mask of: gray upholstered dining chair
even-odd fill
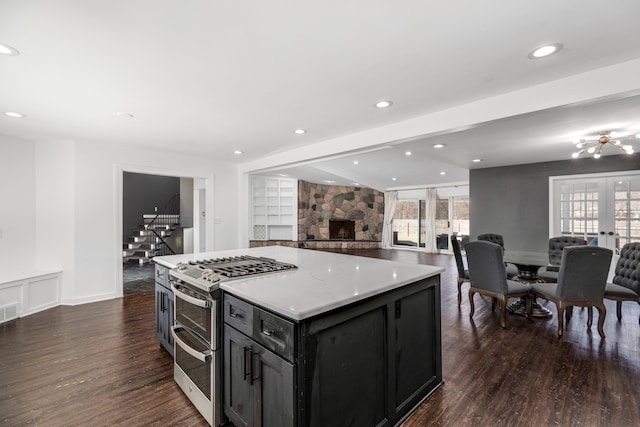
[[[596,307],[599,313],[598,326],[598,331],[601,337],[605,338],[603,327],[606,314],[606,309],[603,301],[605,288],[612,255],[612,251],[606,248],[587,246],[569,246],[564,248],[557,283],[536,283],[531,285],[532,295],[554,302],[557,308],[558,324],[557,336],[561,337],[563,333],[565,313],[568,321],[571,316],[570,308],[574,306],[589,307],[587,325],[590,329],[592,323],[592,307]],[[529,315],[531,315],[531,306],[528,305]]]
[[[457,283],[458,289],[458,305],[462,304],[461,303],[461,287],[464,281],[469,281],[469,275],[468,270],[465,269],[464,262],[462,256],[460,244],[456,236],[452,235],[451,238],[452,249],[453,249],[455,259],[458,273]]]
[[[504,248],[504,240],[502,235],[493,233],[487,233],[479,235],[478,235],[477,239],[483,241],[488,241],[499,245]]]
[[[469,298],[470,306],[470,316],[472,320],[475,309],[473,300],[475,292],[492,298],[492,311],[495,307],[495,300],[500,303],[500,324],[502,328],[506,328],[506,306],[508,298],[516,298],[525,297],[530,302],[530,286],[524,283],[508,280],[503,260],[503,248],[498,244],[486,241],[472,241],[465,246],[470,280]]]
[[[561,260],[564,247],[569,246],[578,246],[587,244],[586,240],[578,237],[568,236],[551,237],[548,243],[549,265],[539,269],[537,274],[539,279],[549,283],[556,283],[558,278],[558,274],[561,263]]]
[[[487,233],[478,235],[478,240],[483,241],[488,241],[500,245],[504,250],[504,240],[502,235],[493,233]],[[518,275],[518,271],[515,265],[509,263],[505,263],[506,272],[508,277],[510,278],[514,277]]]
[[[623,301],[634,301],[640,304],[640,243],[628,243],[623,246],[620,252],[620,257],[617,262],[613,279],[613,283],[607,283],[605,289],[604,298],[616,301],[616,312],[618,321],[622,320],[622,314],[621,310]]]

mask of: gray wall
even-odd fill
[[[632,155],[621,155],[607,156],[596,159],[590,158],[493,168],[470,170],[470,229],[471,239],[475,239],[479,234],[488,233],[502,234],[505,241],[505,248],[515,250],[541,251],[545,253],[548,249],[549,227],[549,177],[554,176],[633,170],[640,170],[640,152]]]
[[[180,222],[182,227],[185,228],[193,227],[193,191],[194,193],[193,184],[193,178],[180,178]]]
[[[140,228],[143,214],[153,214],[156,206],[160,209],[176,194],[180,192],[180,178],[175,177],[163,176],[124,172],[123,177],[123,241],[127,242],[132,234],[132,230]]]

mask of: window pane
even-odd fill
[[[409,246],[418,246],[418,201],[398,201],[393,221],[394,244]]]
[[[598,220],[599,216],[598,207],[598,191],[597,184],[593,183],[579,183],[575,184],[564,184],[560,186],[561,191],[560,198],[560,228],[562,234],[575,235],[582,236],[586,238],[596,235],[598,230]]]

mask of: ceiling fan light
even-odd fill
[[[583,148],[585,144],[581,141],[575,144],[576,148],[581,149],[579,148]]]
[[[571,154],[572,158],[576,158],[579,157],[580,153],[581,152],[575,152]]]
[[[591,147],[587,149],[587,151],[589,154],[593,154],[596,150],[596,148],[595,147]]]
[[[596,153],[592,156],[596,159],[598,159],[602,156],[601,155],[600,153]]]

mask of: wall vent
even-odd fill
[[[18,304],[16,303],[11,304],[0,307],[0,324],[18,318]]]

